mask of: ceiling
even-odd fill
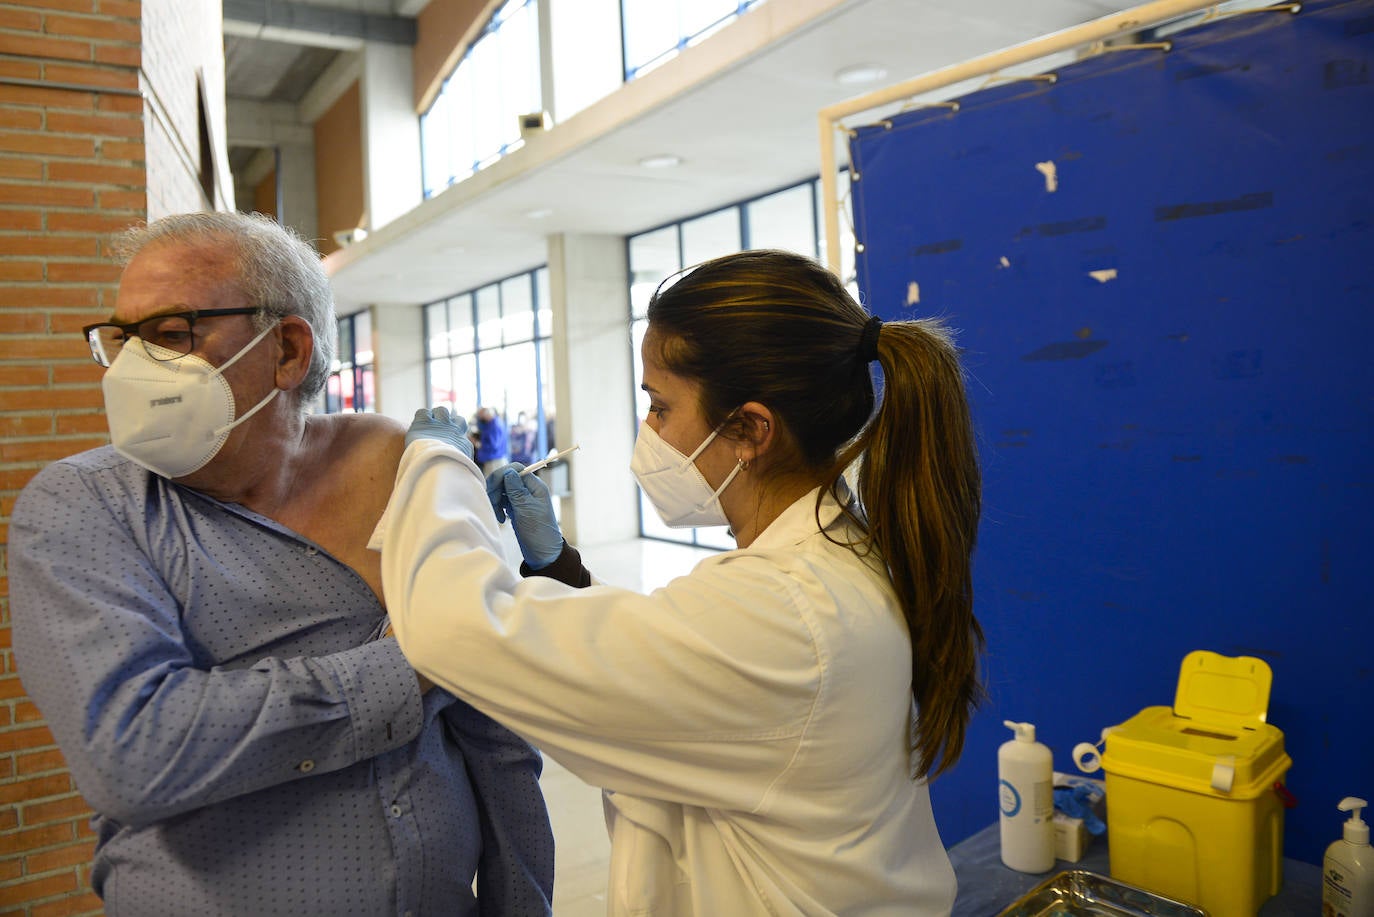
[[[768,0],[728,28],[505,157],[326,259],[342,314],[370,304],[423,304],[545,263],[550,233],[632,234],[815,176],[821,171],[818,113],[824,108],[879,88],[1137,5],[1126,0]],[[253,0],[226,0],[226,71],[229,99],[297,103],[343,49],[302,43],[292,29],[228,24],[229,8],[250,9]],[[425,0],[310,0],[308,5],[390,28],[417,13]],[[804,24],[742,53],[733,53],[737,36],[765,34],[759,26],[787,19],[765,12],[774,3],[817,11]],[[884,69],[886,75],[871,85],[843,85],[834,75],[858,64]],[[666,152],[683,159],[675,168],[649,170],[638,165],[642,158]],[[231,150],[231,162],[257,152]]]

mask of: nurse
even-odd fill
[[[984,638],[972,610],[970,563],[980,511],[980,480],[962,373],[949,332],[932,320],[883,322],[866,314],[831,273],[809,259],[779,251],[747,251],[704,263],[657,292],[648,309],[641,381],[652,402],[630,460],[633,474],[669,526],[728,525],[738,545],[648,595],[591,582],[574,549],[562,541],[544,483],[510,465],[485,480],[472,459],[462,420],[441,408],[416,413],[386,517],[373,542],[382,546],[384,585],[396,637],[415,670],[523,736],[580,778],[602,788],[612,847],[607,907],[611,915],[944,915],[953,907],[956,881],[933,819],[926,781],[958,760],[972,709],[983,695],[977,668]],[[511,518],[525,561],[518,577],[504,562],[493,507]],[[877,410],[870,364],[876,359],[885,383]],[[855,495],[843,483],[850,466],[858,468]]]

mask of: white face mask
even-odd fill
[[[150,353],[171,356],[171,352],[142,340],[126,342],[102,379],[102,388],[113,446],[120,454],[156,474],[171,479],[197,472],[215,456],[232,430],[268,404],[279,392],[277,388],[236,421],[235,402],[231,387],[222,373],[264,338],[275,325],[263,331],[218,369],[196,355],[186,355],[164,360],[155,359]]]
[[[743,467],[740,461],[717,489],[713,490],[695,465],[695,460],[718,435],[718,430],[712,432],[690,456],[685,455],[662,439],[649,424],[641,422],[630,467],[633,474],[666,525],[673,528],[725,525],[730,524],[719,503],[719,497]]]

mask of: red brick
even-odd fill
[[[0,54],[10,54],[15,56],[76,61],[90,61],[92,54],[91,44],[87,41],[78,41],[46,37],[38,34],[30,35],[17,35],[0,33]],[[61,77],[48,73],[49,78],[58,81],[66,81],[66,77]]]
[[[43,261],[8,261],[0,260],[0,281],[21,282],[41,282],[43,278]]]
[[[32,31],[39,31],[42,25],[42,16],[37,13],[14,10],[0,9],[0,29]]]
[[[83,439],[45,440],[0,443],[0,461],[8,463],[19,463],[40,461],[49,462],[65,457],[76,451],[82,451],[106,444],[106,439]],[[16,707],[16,721],[28,721],[28,711]]]
[[[34,875],[66,867],[79,865],[91,861],[94,851],[94,842],[86,841],[76,844],[65,846],[52,850],[25,856],[24,861],[28,874]]]
[[[104,413],[93,413],[89,414],[64,414],[56,416],[56,434],[66,436],[77,434],[97,434],[101,436],[100,445],[108,443],[108,424]]]
[[[147,198],[146,191],[124,191],[100,190],[98,199],[100,209],[107,211],[129,211],[144,216],[147,211]]]
[[[99,154],[103,160],[144,162],[146,153],[144,143],[140,141],[129,141],[103,140],[99,145]]]
[[[77,362],[54,364],[52,381],[54,385],[67,385],[86,384],[98,388],[105,370],[92,361],[87,353],[87,358]]]
[[[135,96],[115,94],[102,94],[96,101],[96,107],[101,111],[143,115],[143,99],[139,96]]]
[[[36,723],[43,721],[43,716],[36,706],[30,701],[25,700],[14,705],[14,720],[15,724],[27,723]],[[8,629],[2,633],[8,634]]]
[[[95,12],[94,0],[23,0],[25,6],[33,8],[40,8],[79,13]]]
[[[44,31],[49,34],[69,37],[86,38],[135,44],[141,42],[141,30],[138,23],[114,21],[106,17],[85,17],[54,15],[48,15],[45,20]]]
[[[12,700],[18,698],[27,697],[26,692],[18,676],[8,675],[0,678],[0,700]]]
[[[27,803],[20,807],[21,820],[27,826],[35,826],[68,819],[91,812],[89,806],[78,793],[66,797],[49,801]]]
[[[71,207],[89,209],[95,205],[95,197],[92,190],[84,188],[55,187],[47,185],[28,185],[8,183],[0,183],[0,204],[28,204],[40,206]]]
[[[72,790],[70,777],[66,772],[10,782],[0,786],[0,804],[12,804],[69,794]]]
[[[0,753],[31,749],[55,744],[50,732],[46,726],[12,730],[0,733]]]
[[[53,748],[15,755],[17,773],[24,775],[30,775],[45,772],[63,770],[67,769],[67,764],[59,749]]]
[[[32,237],[9,237],[3,239],[3,250],[9,256],[33,256],[49,258],[79,258],[86,259],[99,257],[99,241],[92,237],[74,236],[43,235]],[[0,317],[0,333],[6,329],[7,323]]]
[[[144,169],[140,167],[60,161],[55,161],[48,164],[48,177],[51,181],[141,187],[145,187],[147,175]]]
[[[43,847],[53,847],[57,844],[67,844],[76,839],[76,833],[71,828],[71,822],[60,822],[53,825],[44,825],[39,828],[27,828],[10,835],[0,835],[0,857]]]
[[[51,436],[54,432],[54,418],[50,415],[8,415],[0,418],[0,437],[18,437]],[[3,696],[8,679],[0,676],[0,696]],[[58,432],[90,432],[88,431],[60,431],[60,424]],[[39,368],[46,376],[46,368]]]
[[[48,385],[48,367],[42,366],[0,366],[0,386],[11,385]]]
[[[141,2],[137,0],[99,0],[98,11],[108,16],[126,18],[136,20],[141,19]]]
[[[43,161],[35,159],[0,159],[0,178],[41,181],[43,177]]]
[[[75,890],[78,886],[75,871],[39,878],[23,882],[16,882],[9,885],[6,890],[7,897],[14,902],[36,901],[40,899]]]
[[[44,69],[45,77],[53,81],[88,86],[136,90],[138,86],[138,75],[136,70],[125,68],[47,64]]]
[[[0,469],[0,489],[16,491],[23,489],[36,473],[38,469]],[[0,742],[8,733],[0,732]],[[4,811],[0,809],[0,816],[4,815]],[[33,747],[31,744],[23,747]],[[1,830],[4,825],[0,825]]]
[[[95,139],[43,133],[2,132],[0,136],[0,152],[24,153],[47,156],[65,156],[90,158],[96,155]]]
[[[96,103],[95,93],[58,89],[53,89],[17,86],[6,86],[6,102],[15,105],[29,105],[58,110],[92,110]]]
[[[28,80],[40,80],[42,76],[41,65],[35,62],[9,59],[11,60],[0,60],[0,76]]]
[[[79,287],[58,287],[51,284],[40,286],[10,286],[0,285],[0,308],[95,308],[100,305],[101,289],[93,286]]]
[[[38,130],[42,128],[42,117],[41,112],[18,109],[0,108],[0,128],[30,130]]]
[[[140,47],[136,46],[96,44],[93,49],[93,55],[95,62],[99,63],[132,68],[138,68],[142,62],[142,52]]]
[[[53,283],[112,283],[118,281],[123,270],[117,265],[102,262],[82,263],[50,262],[47,269],[48,280]]]
[[[0,230],[35,231],[41,230],[43,214],[40,210],[0,209]]]
[[[16,858],[9,860],[0,860],[0,889],[2,889],[12,881],[21,877],[24,871],[24,860]]]
[[[106,235],[112,235],[136,223],[141,223],[142,219],[132,218],[126,214],[109,214],[98,212],[53,212],[48,214],[47,229],[53,232],[90,232]]]
[[[49,325],[48,317],[45,313],[25,312],[0,312],[0,334],[39,334],[47,332]]]
[[[104,398],[98,388],[83,389],[37,389],[30,392],[0,392],[0,411],[38,411],[93,410],[104,407]],[[0,472],[0,489],[7,491],[18,491],[24,484],[12,488],[5,485],[5,472]],[[82,450],[68,447],[65,455],[73,455]],[[91,352],[87,351],[84,359],[91,364]],[[4,752],[4,742],[0,740],[0,752]]]
[[[47,129],[51,132],[81,135],[94,135],[100,137],[114,137],[143,138],[143,124],[141,118],[132,118],[116,115],[81,114],[54,112],[50,112],[47,117]]]
[[[18,826],[18,813],[12,808],[0,809],[0,832],[8,831]],[[2,852],[5,846],[9,841],[10,835],[0,834],[0,852]]]
[[[60,900],[32,906],[28,917],[99,917],[103,913],[101,900],[91,891],[78,896],[66,896]],[[89,879],[84,877],[79,880],[82,886],[88,885]]]

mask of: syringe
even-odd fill
[[[527,467],[518,473],[521,477],[541,469],[561,459],[580,448],[580,444],[576,444],[568,449],[554,454]]]

